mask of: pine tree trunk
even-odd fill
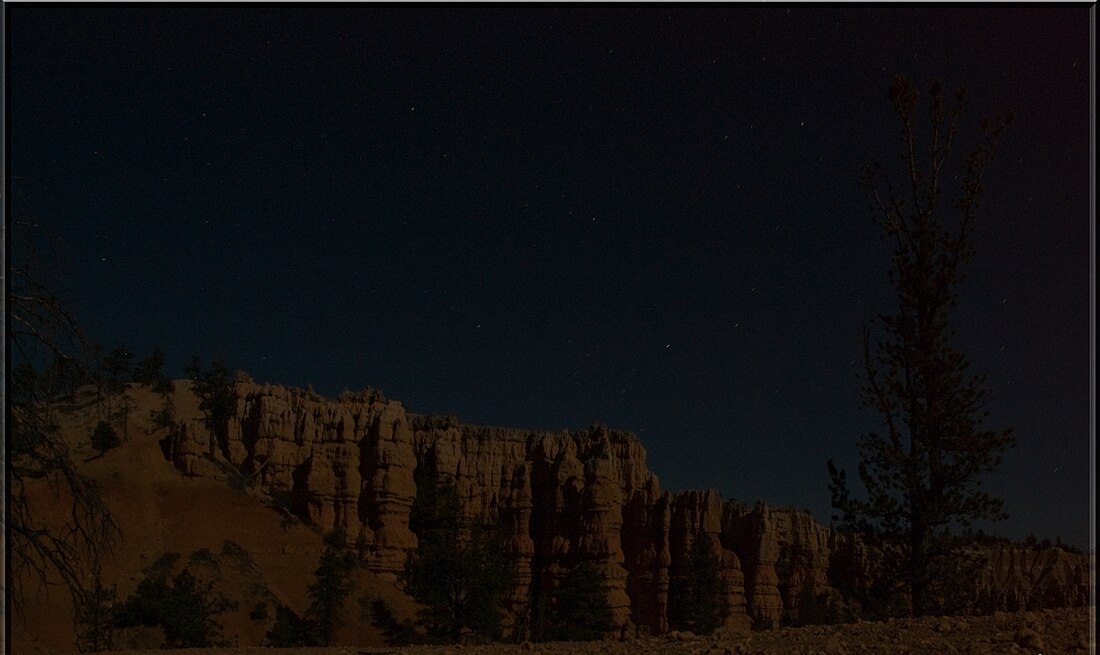
[[[914,617],[920,617],[925,615],[927,609],[928,571],[928,558],[927,554],[928,544],[928,534],[927,529],[921,521],[914,521],[911,531],[910,556],[910,576],[911,612]]]

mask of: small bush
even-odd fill
[[[209,565],[217,566],[218,562],[216,556],[207,548],[201,548],[190,555],[189,560],[194,563],[199,563]]]
[[[290,648],[317,645],[312,636],[313,631],[308,621],[300,617],[291,609],[281,604],[276,606],[274,626],[266,634],[267,645],[277,648]]]
[[[97,423],[91,437],[91,445],[102,454],[121,445],[121,441],[113,427],[105,421],[102,420]]]
[[[771,630],[775,627],[773,620],[761,618],[754,621],[752,625],[752,630],[757,631],[764,631]]]
[[[420,634],[411,621],[398,622],[388,603],[381,599],[375,599],[365,596],[358,599],[361,607],[361,619],[370,621],[373,625],[381,630],[385,636],[388,644],[396,646],[404,646],[428,642],[425,636]]]
[[[222,545],[221,554],[241,573],[247,575],[256,575],[259,571],[257,565],[245,548],[234,542],[229,540],[225,540]]]
[[[370,549],[364,533],[360,532],[357,537],[354,546],[355,551],[360,561],[360,566],[363,568],[367,568],[367,564],[370,553]]]
[[[800,597],[800,605],[798,615],[793,625],[799,626],[810,625],[833,624],[839,622],[835,610],[835,605],[830,604],[828,592],[817,594],[811,578],[807,577],[803,584]]]
[[[175,423],[175,414],[173,401],[170,395],[165,394],[162,408],[158,410],[154,410],[150,412],[150,418],[157,427],[163,429],[170,429]]]
[[[169,572],[178,562],[181,557],[180,553],[168,551],[159,556],[150,567],[150,573],[155,574],[163,574]]]
[[[302,521],[295,515],[294,510],[295,502],[292,490],[283,489],[270,492],[269,497],[270,506],[277,512],[284,517],[280,525],[283,529],[287,529],[291,525],[296,525]]]

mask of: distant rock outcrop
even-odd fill
[[[974,600],[985,607],[1013,611],[1086,606],[1089,600],[1089,561],[1086,556],[1068,552],[1058,547],[1039,549],[1007,545],[990,549],[988,566],[983,569],[974,591]]]
[[[592,561],[607,577],[610,603],[618,625],[661,633],[668,630],[669,583],[684,567],[694,539],[708,539],[720,560],[731,629],[763,621],[778,626],[783,617],[797,614],[805,589],[815,594],[828,591],[832,555],[848,558],[851,577],[859,573],[860,559],[840,546],[832,532],[803,511],[724,501],[713,491],[664,492],[646,465],[644,448],[635,435],[598,425],[579,431],[548,432],[467,425],[452,417],[419,416],[377,393],[345,394],[335,401],[301,390],[238,381],[236,415],[214,445],[222,460],[253,482],[261,494],[325,530],[342,525],[362,547],[369,569],[395,579],[402,573],[407,554],[418,544],[408,520],[417,492],[415,470],[431,456],[439,473],[453,478],[465,515],[502,526],[508,555],[516,562],[518,575],[508,603],[516,614],[538,593],[549,591],[579,561]],[[992,595],[1002,605],[1025,603],[1038,590],[1057,605],[1082,604],[1081,584],[1087,584],[1087,564],[1058,564],[1028,555],[1005,555],[995,560],[988,579]],[[204,423],[194,420],[179,423],[165,444],[165,452],[184,474],[201,475],[210,471],[210,443]]]

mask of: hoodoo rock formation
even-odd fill
[[[721,564],[728,608],[727,626],[740,627],[797,616],[803,597],[828,592],[830,567],[856,579],[862,561],[805,511],[723,501],[715,491],[664,492],[646,465],[644,447],[633,434],[597,425],[582,431],[547,432],[466,425],[451,417],[416,415],[376,392],[348,393],[333,401],[302,390],[238,381],[236,412],[226,431],[211,442],[205,423],[195,419],[179,422],[164,444],[166,454],[185,475],[204,475],[228,464],[268,500],[327,530],[340,525],[360,544],[370,570],[397,579],[418,540],[408,521],[417,492],[416,471],[430,456],[439,474],[453,479],[466,517],[493,523],[504,530],[506,549],[519,571],[508,607],[517,615],[535,595],[549,592],[570,569],[582,561],[592,561],[607,577],[610,603],[617,623],[660,633],[668,630],[670,580],[684,569],[694,539],[708,539]],[[1036,589],[1060,605],[1082,604],[1087,596],[1087,558],[1072,565],[1007,554],[987,577],[991,596],[1000,604],[1024,607]]]

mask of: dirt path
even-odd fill
[[[816,626],[737,634],[721,632],[707,637],[680,634],[615,641],[572,643],[463,645],[430,647],[380,648],[333,647],[277,651],[261,648],[237,648],[173,651],[174,655],[271,655],[277,652],[329,655],[634,655],[652,654],[685,655],[959,655],[1010,654],[1054,655],[1095,653],[1094,629],[1094,611],[1085,607],[1034,612],[1000,613],[987,617],[941,618],[852,624],[835,626]],[[118,655],[163,655],[164,651],[120,651]]]

